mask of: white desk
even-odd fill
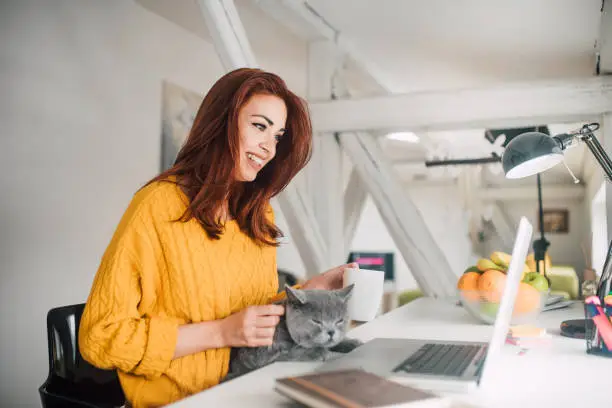
[[[586,345],[584,340],[566,338],[559,335],[559,324],[564,320],[583,317],[583,308],[580,302],[569,308],[541,313],[538,324],[554,336],[551,344],[531,349],[523,354],[519,354],[519,347],[505,344],[498,366],[490,367],[487,375],[492,381],[476,394],[453,396],[454,407],[536,408],[585,407],[602,408],[609,405],[612,400],[612,359],[586,354]],[[493,327],[479,324],[462,309],[452,303],[428,298],[421,298],[379,317],[373,321],[351,330],[350,336],[366,341],[376,337],[418,338],[487,341]],[[202,392],[171,405],[172,408],[231,407],[288,407],[297,406],[273,390],[274,380],[279,377],[304,373],[312,370],[319,363],[276,363],[236,379]]]

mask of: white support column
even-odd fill
[[[458,182],[459,192],[463,202],[463,208],[468,212],[469,218],[468,231],[473,248],[477,248],[479,241],[479,233],[481,229],[483,209],[481,200],[476,194],[481,185],[481,170],[479,166],[468,166],[463,168],[458,178]]]
[[[432,236],[419,211],[403,189],[396,176],[386,159],[377,141],[370,135],[360,133],[356,134],[341,134],[339,138],[343,149],[350,157],[377,206],[390,234],[413,274],[415,279],[426,295],[437,297],[450,296],[455,295],[456,277],[442,252]]]
[[[600,70],[601,74],[612,74],[612,1],[608,0],[603,1],[603,8],[601,17],[600,30],[598,45],[600,57]]]
[[[333,134],[317,132],[315,127],[313,156],[307,168],[310,189],[314,202],[314,211],[323,239],[326,245],[324,269],[346,262],[346,257],[343,232],[344,211],[343,204],[343,181],[342,177],[343,163],[343,156],[339,145]],[[335,46],[331,41],[324,40],[309,42],[308,87],[308,99],[330,99],[334,91],[334,78],[339,66],[339,55]]]
[[[368,194],[365,184],[362,180],[357,170],[354,167],[350,174],[348,183],[344,193],[344,235],[346,251],[350,251],[351,244],[367,198]]]
[[[232,0],[197,0],[214,42],[215,48],[226,70],[231,70],[243,67],[258,67],[234,4]],[[279,204],[290,230],[290,234],[293,239],[308,274],[312,275],[323,271],[325,256],[324,252],[325,244],[322,240],[315,218],[309,211],[298,188],[292,182],[278,197]]]
[[[608,155],[612,157],[612,111],[602,115],[600,143]],[[606,213],[607,227],[608,241],[612,241],[612,180],[608,180],[605,184],[605,191]],[[603,169],[597,163],[597,169],[595,170],[603,173]],[[590,154],[590,151],[589,151],[584,154]],[[604,175],[604,181],[606,178],[604,173]]]

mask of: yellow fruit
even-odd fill
[[[534,253],[532,252],[527,256],[526,263],[528,266],[530,272],[537,272],[537,267],[536,265]],[[544,261],[540,261],[540,265],[541,269],[545,267],[548,272],[552,267],[552,264],[550,256],[546,253]]]
[[[491,269],[484,272],[478,281],[478,288],[481,292],[481,294],[488,302],[499,303],[504,289],[507,277],[503,272]]]
[[[502,267],[507,269],[511,261],[511,255],[500,251],[496,251],[491,254],[490,259],[496,264]]]
[[[492,269],[502,271],[506,270],[502,267],[498,265],[489,259],[485,258],[482,258],[478,260],[476,267],[483,272]]]

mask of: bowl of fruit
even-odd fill
[[[492,253],[490,258],[481,258],[476,265],[467,268],[459,279],[457,286],[462,306],[476,319],[487,324],[494,324],[507,279],[507,272],[511,259],[511,255],[498,251]],[[546,304],[550,292],[547,278],[531,269],[527,263],[524,268],[512,312],[511,325],[534,323],[540,313]]]

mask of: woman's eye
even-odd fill
[[[266,128],[267,127],[263,124],[259,123],[254,123],[252,124],[260,130],[260,131],[264,131]]]
[[[276,134],[275,139],[277,143],[281,141],[284,135],[277,135]]]

